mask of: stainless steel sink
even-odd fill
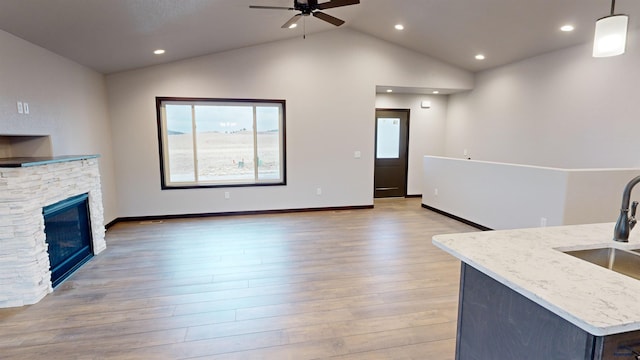
[[[633,250],[634,252],[627,251],[609,247],[592,249],[572,251],[565,251],[566,254],[573,256],[594,264],[637,279],[640,279],[640,254],[640,249]]]

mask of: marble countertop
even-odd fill
[[[0,158],[0,167],[26,167],[44,165],[52,163],[65,162],[70,161],[90,159],[99,157],[99,155],[65,155],[63,156],[33,157],[22,157]]]
[[[640,229],[631,230],[629,243],[617,243],[612,240],[614,223],[523,229],[466,233],[433,236],[433,244],[440,248],[591,334],[601,336],[640,330],[640,281],[563,253],[562,251],[589,249],[609,246],[628,250],[640,248]]]

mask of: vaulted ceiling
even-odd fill
[[[106,74],[290,38],[309,36],[322,31],[335,31],[336,27],[312,17],[305,18],[296,29],[281,29],[282,25],[295,13],[290,11],[250,9],[248,5],[293,6],[293,0],[1,0],[0,5],[0,29]],[[593,36],[595,20],[609,13],[611,3],[606,0],[361,0],[360,4],[324,11],[347,22],[343,26],[388,41],[474,72],[494,67],[562,48],[590,42]],[[615,13],[627,13],[633,25],[640,21],[640,0],[617,0]],[[560,32],[559,27],[571,23],[576,29],[572,32]],[[159,57],[151,53],[159,47],[167,52]],[[479,61],[473,57],[481,52],[487,59]],[[395,24],[403,24],[406,29],[399,31],[394,29]]]

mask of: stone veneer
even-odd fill
[[[89,193],[89,205],[93,244],[93,253],[98,254],[106,248],[102,199],[98,159],[92,158],[24,167],[0,167],[0,308],[20,306],[36,303],[52,291],[50,265],[44,229],[43,207],[53,204],[79,194]]]

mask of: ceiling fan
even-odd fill
[[[294,24],[303,17],[311,15],[317,18],[337,26],[344,24],[344,21],[340,19],[317,10],[322,10],[351,5],[359,4],[360,0],[332,0],[321,3],[318,3],[318,0],[294,0],[294,7],[264,6],[259,6],[251,5],[250,8],[257,9],[289,10],[299,11],[300,13],[295,15],[282,26],[282,28],[288,28],[293,27]]]

